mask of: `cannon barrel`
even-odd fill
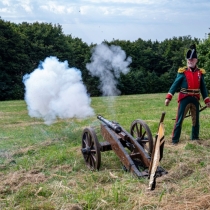
[[[104,118],[100,115],[97,116],[97,117],[100,121],[104,122],[107,126],[117,133],[119,133],[123,130],[122,129],[119,125],[119,124],[112,122]]]

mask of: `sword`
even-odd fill
[[[206,106],[202,107],[199,111],[200,112],[206,109],[208,107]],[[187,118],[191,116],[191,114],[187,115],[183,118]],[[175,120],[177,119],[173,119],[171,120]]]

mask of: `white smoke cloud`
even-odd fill
[[[126,74],[128,73],[130,69],[128,67],[131,62],[132,62],[132,58],[128,56],[126,60],[126,53],[119,46],[111,45],[110,47],[103,43],[102,44],[95,46],[92,50],[91,63],[86,64],[86,68],[88,69],[92,76],[94,76],[99,77],[100,81],[100,85],[99,87],[102,92],[104,96],[115,96],[120,94],[120,92],[117,88],[117,80],[120,76],[120,73]]]
[[[28,112],[29,116],[44,119],[45,123],[49,125],[54,122],[58,118],[62,119],[75,117],[78,118],[83,118],[94,115],[94,111],[90,106],[91,100],[87,93],[86,87],[83,84],[80,70],[73,68],[68,68],[68,61],[61,62],[55,57],[48,57],[42,62],[38,68],[34,70],[31,74],[28,74],[23,77],[23,81],[25,85],[25,100],[27,104]]]

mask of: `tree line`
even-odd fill
[[[31,23],[24,22],[17,24],[4,20],[0,18],[0,44],[1,48],[0,55],[0,100],[15,100],[24,98],[24,85],[22,81],[24,75],[30,73],[36,69],[41,61],[44,61],[46,57],[55,56],[62,62],[67,60],[71,68],[74,67],[81,70],[83,82],[90,96],[100,96],[102,92],[98,89],[99,83],[98,78],[91,76],[86,68],[86,64],[90,62],[91,54],[91,50],[96,44],[92,43],[89,45],[78,38],[72,37],[72,35],[65,35],[62,30],[62,26],[58,24],[44,23],[35,22]],[[105,40],[102,42],[108,45],[113,45],[120,46],[132,60],[129,73],[125,75],[122,74],[118,80],[118,88],[123,95],[132,94],[155,93],[167,92],[173,81],[176,76],[177,71],[179,67],[186,65],[185,54],[191,44],[194,43],[197,45],[199,60],[199,66],[207,70],[206,79],[207,87],[210,88],[210,74],[207,72],[210,65],[210,36],[202,40],[190,36],[174,37],[170,39],[166,39],[162,42],[149,40],[145,41],[140,38],[133,42],[126,40],[113,40],[109,42]]]

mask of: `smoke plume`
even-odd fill
[[[91,99],[87,94],[87,90],[82,81],[81,74],[80,70],[73,68],[68,68],[68,61],[61,62],[55,57],[48,57],[40,64],[38,68],[34,70],[31,74],[27,74],[23,76],[23,81],[25,85],[25,100],[27,105],[29,116],[44,119],[45,123],[49,125],[54,122],[58,118],[62,119],[75,117],[78,118],[83,118],[94,115],[94,110],[90,107]]]
[[[122,47],[111,45],[110,47],[103,43],[102,44],[95,46],[92,50],[91,63],[86,64],[86,68],[88,69],[92,76],[94,76],[98,77],[100,81],[100,85],[99,87],[102,92],[103,96],[115,96],[120,94],[120,92],[117,88],[117,80],[120,76],[121,73],[126,74],[128,73],[130,69],[128,67],[131,62],[132,62],[132,57],[127,57],[126,59],[126,53],[120,48]]]

